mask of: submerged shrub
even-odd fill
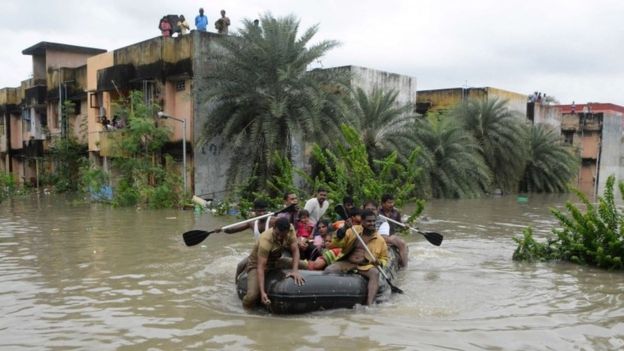
[[[12,194],[13,194],[17,186],[17,183],[14,178],[11,174],[0,174],[0,202],[7,198]]]
[[[520,261],[527,261],[531,262],[538,261],[545,261],[549,259],[552,252],[548,244],[537,242],[533,237],[533,231],[531,227],[528,227],[523,230],[523,238],[512,238],[518,245],[513,255],[513,260]]]
[[[565,206],[569,214],[565,214],[561,211],[556,209],[550,210],[560,223],[560,228],[553,229],[554,238],[543,244],[535,242],[530,229],[525,230],[523,238],[513,238],[519,244],[513,256],[513,260],[526,260],[530,261],[541,260],[560,259],[584,265],[588,265],[608,269],[624,269],[624,213],[616,207],[614,196],[614,189],[615,179],[613,175],[607,179],[604,195],[599,197],[597,206],[589,202],[586,196],[577,190],[575,192],[585,207],[585,213],[568,201]],[[618,186],[624,201],[624,182],[619,182]]]

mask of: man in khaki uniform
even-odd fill
[[[287,274],[286,277],[292,277],[297,285],[304,285],[304,280],[298,270],[307,268],[307,264],[303,261],[299,261],[299,249],[294,228],[289,222],[288,218],[278,218],[275,222],[275,226],[263,232],[260,236],[249,257],[247,267],[248,276],[247,287],[247,292],[242,301],[244,308],[249,309],[253,308],[256,304],[259,297],[262,304],[269,305],[270,301],[265,289],[265,274],[267,270],[274,269],[283,269],[292,268],[292,271]],[[288,248],[291,252],[292,258],[281,257],[283,250]]]

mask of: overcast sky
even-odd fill
[[[466,86],[471,87],[489,86],[526,94],[539,91],[555,97],[563,103],[608,102],[624,106],[624,0],[523,0],[323,0],[209,1],[187,0],[108,0],[0,0],[0,33],[3,43],[0,53],[0,87],[15,87],[32,74],[31,57],[20,54],[22,50],[41,41],[57,42],[112,50],[158,36],[158,20],[165,14],[184,14],[191,25],[199,7],[204,8],[212,29],[221,9],[226,9],[235,30],[243,17],[252,19],[268,11],[277,16],[292,14],[300,18],[303,29],[318,23],[321,28],[315,40],[332,39],[340,41],[342,46],[329,52],[320,64],[324,67],[357,65],[416,77],[419,90]]]

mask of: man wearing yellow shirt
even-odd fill
[[[382,267],[386,265],[388,260],[388,252],[386,242],[375,229],[376,214],[369,210],[364,210],[361,215],[362,219],[362,225],[355,225],[346,231],[342,237],[338,234],[331,244],[335,247],[342,248],[342,254],[338,257],[336,262],[327,267],[325,271],[334,273],[355,271],[359,274],[368,278],[367,301],[367,305],[371,305],[376,297],[379,286],[379,270],[378,265]],[[361,242],[364,242],[374,257],[370,257]],[[361,236],[362,241],[358,239],[357,235]]]

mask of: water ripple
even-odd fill
[[[517,263],[510,260],[515,244],[511,238],[520,235],[524,226],[531,224],[537,237],[548,236],[554,224],[547,207],[560,207],[565,199],[532,196],[528,204],[518,204],[512,197],[459,201],[432,201],[426,209],[428,220],[419,224],[422,229],[440,232],[446,237],[441,247],[432,246],[419,235],[404,236],[410,249],[410,266],[399,274],[396,283],[407,293],[393,296],[383,304],[346,310],[321,311],[301,316],[273,316],[264,311],[245,312],[235,292],[233,274],[238,261],[247,255],[254,243],[249,233],[229,235],[213,234],[197,247],[185,247],[180,234],[192,228],[215,228],[236,220],[176,211],[138,211],[94,205],[69,205],[61,199],[50,196],[0,203],[0,321],[0,349],[16,350],[81,349],[114,350],[234,349],[239,350],[299,349],[303,350],[340,349],[514,350],[619,349],[624,348],[624,275],[565,263]]]

